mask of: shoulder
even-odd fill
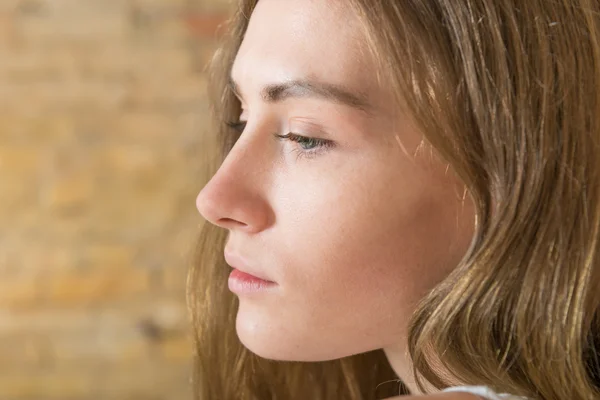
[[[417,396],[401,396],[384,399],[386,400],[481,400],[482,398],[474,394],[461,392],[448,392],[446,393],[441,393],[429,395]]]
[[[500,394],[496,393],[486,386],[454,386],[445,389],[438,393],[434,394],[419,396],[402,396],[385,399],[386,400],[480,400],[484,399],[491,400],[526,400],[526,398],[511,395],[506,393]]]

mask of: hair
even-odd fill
[[[397,93],[399,107],[406,107],[422,131],[427,142],[451,166],[465,184],[477,210],[475,234],[471,246],[461,263],[420,302],[412,317],[409,334],[409,349],[419,390],[448,387],[452,382],[488,386],[495,390],[538,399],[600,399],[600,273],[598,262],[600,243],[600,1],[591,0],[347,0],[361,21],[366,41],[378,65],[378,78]],[[263,359],[246,350],[234,332],[237,298],[226,289],[227,273],[223,252],[226,231],[205,223],[198,247],[198,260],[188,276],[188,298],[196,343],[195,366],[195,394],[197,399],[373,399],[408,393],[402,385],[393,384],[397,378],[381,349],[328,362],[284,362]],[[228,26],[228,36],[210,65],[210,89],[212,112],[219,129],[206,142],[207,179],[212,176],[236,140],[236,134],[223,123],[239,117],[240,105],[228,84],[230,69],[258,0],[241,0]]]

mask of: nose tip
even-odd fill
[[[267,195],[269,182],[268,178],[269,174],[263,173],[264,168],[255,170],[250,162],[260,163],[264,158],[250,159],[248,155],[249,151],[244,152],[240,150],[235,153],[230,153],[218,170],[201,190],[196,199],[196,206],[200,214],[210,223],[228,229],[241,229],[251,233],[256,233],[266,228],[273,220],[273,211]],[[270,164],[264,162],[260,164]]]
[[[196,199],[196,206],[201,216],[214,225],[228,229],[238,229],[250,231],[257,229],[262,229],[259,223],[263,218],[256,214],[260,211],[244,211],[243,207],[231,205],[225,204],[223,198],[209,194],[203,189],[198,195]]]
[[[201,216],[211,223],[215,224],[218,218],[219,210],[219,206],[217,202],[214,198],[209,197],[205,195],[205,191],[204,189],[199,192],[196,198],[196,207]]]

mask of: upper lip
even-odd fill
[[[254,271],[242,257],[236,254],[229,251],[225,250],[224,255],[226,261],[228,265],[245,273],[266,281],[273,282],[273,281],[258,272]]]

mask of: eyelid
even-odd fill
[[[247,107],[246,108],[245,102],[243,98],[240,93],[236,91],[235,87],[231,87],[230,85],[230,92],[235,98],[239,103],[241,110],[245,112]]]
[[[321,138],[318,134],[315,136],[310,134],[306,135],[294,132],[289,129],[287,134],[273,134],[274,137],[280,140],[285,140],[293,143],[294,145],[291,151],[297,154],[297,161],[304,157],[311,159],[323,154],[337,145],[333,140]],[[225,121],[225,125],[237,133],[238,137],[242,134],[246,127],[247,121],[238,119],[237,121]],[[314,148],[306,149],[304,148],[303,144],[310,143],[316,146]]]
[[[225,121],[225,125],[226,125],[230,128],[237,130],[241,130],[246,127],[247,122],[242,120],[237,120],[239,121]]]
[[[315,137],[329,136],[326,130],[322,125],[317,123],[310,119],[298,117],[294,117],[289,119],[288,124],[288,131],[294,132],[298,134],[305,135],[311,137]]]
[[[320,123],[313,118],[301,117],[292,117],[288,119],[287,126],[282,126],[281,129],[286,131],[295,133],[298,135],[306,136],[312,138],[321,138],[325,140],[330,135],[327,129]],[[224,121],[226,125],[238,131],[243,130],[248,121],[247,112],[244,108],[237,119],[233,121]]]
[[[243,100],[238,86],[232,78],[230,77],[228,84],[228,89],[229,87],[230,92],[234,94],[240,102],[243,102]]]

